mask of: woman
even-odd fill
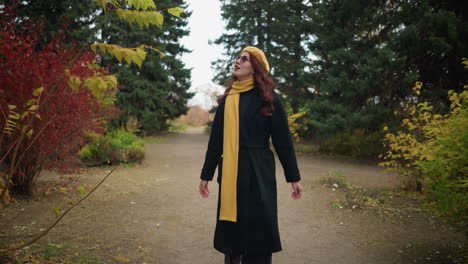
[[[295,200],[301,197],[302,191],[299,172],[285,110],[279,95],[273,91],[274,82],[268,74],[270,66],[262,50],[254,47],[246,47],[235,60],[233,72],[224,95],[218,101],[219,105],[214,119],[202,172],[199,188],[200,195],[205,198],[209,196],[208,181],[212,180],[217,164],[219,189],[216,229],[214,239],[214,248],[225,254],[225,263],[271,263],[272,253],[282,250],[279,234],[277,215],[277,197],[274,156],[269,147],[270,135],[276,152],[283,167],[286,181],[291,183],[293,189],[292,196]]]

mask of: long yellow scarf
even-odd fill
[[[239,140],[239,103],[240,93],[248,91],[254,88],[254,79],[250,79],[242,82],[237,81],[233,83],[232,88],[226,98],[224,117],[223,160],[222,172],[220,212],[219,220],[237,222],[237,186],[238,164]]]

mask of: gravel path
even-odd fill
[[[160,143],[147,144],[145,162],[135,167],[121,167],[80,207],[74,210],[45,238],[81,249],[88,249],[108,259],[110,263],[121,263],[114,257],[124,257],[130,259],[130,263],[183,264],[208,264],[223,263],[223,256],[212,248],[216,211],[217,185],[215,181],[208,184],[212,195],[207,199],[202,199],[198,193],[199,176],[203,161],[208,139],[202,128],[192,128],[184,133],[172,134],[162,139]],[[276,160],[277,169],[279,222],[283,251],[273,255],[273,262],[278,264],[351,263],[459,263],[450,259],[452,253],[463,248],[466,241],[463,235],[449,229],[433,228],[426,220],[410,218],[397,221],[358,210],[332,208],[329,202],[343,198],[344,194],[321,185],[318,181],[327,176],[330,171],[340,172],[352,184],[368,188],[393,188],[397,180],[375,165],[351,160],[307,154],[298,156],[304,191],[302,199],[294,200],[290,197],[291,187],[285,182],[280,162]],[[28,208],[16,225],[25,227],[22,234],[34,233],[47,222],[46,218],[32,222],[31,217],[42,215],[54,205],[47,200],[61,199],[58,193],[49,198],[5,209],[0,223],[22,207]],[[95,168],[80,176],[79,183],[91,186],[100,180],[109,168]],[[52,179],[52,175],[45,175],[44,180]]]

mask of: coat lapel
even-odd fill
[[[252,121],[256,121],[255,120],[251,120],[257,115],[255,114],[261,106],[262,104],[262,100],[261,102],[259,92],[258,87],[255,92],[255,96],[251,96],[247,97],[250,99],[247,102],[247,113],[252,113],[254,114],[249,114],[246,121],[249,125]]]

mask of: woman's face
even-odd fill
[[[240,81],[249,80],[247,79],[253,78],[253,75],[254,71],[252,65],[250,61],[250,54],[247,52],[242,52],[236,59],[235,61],[233,75]]]

